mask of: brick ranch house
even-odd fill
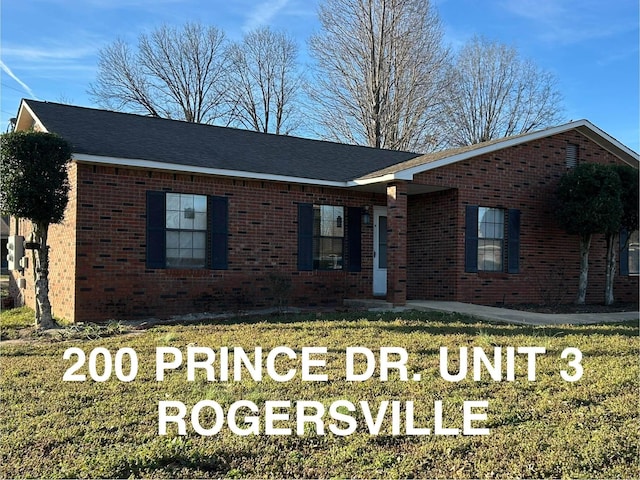
[[[483,304],[572,302],[578,285],[579,238],[566,234],[554,220],[554,193],[559,177],[578,162],[625,163],[638,167],[639,155],[584,119],[541,131],[457,149],[422,155],[260,133],[23,99],[17,116],[16,130],[35,129],[59,134],[73,145],[73,160],[69,167],[70,199],[63,223],[51,227],[50,297],[55,315],[74,321],[96,321],[269,306],[282,297],[290,305],[309,306],[340,303],[343,299],[382,297],[399,306],[410,299],[450,300]],[[637,232],[630,250],[621,251],[615,291],[617,301],[638,301]],[[604,239],[597,236],[592,244],[587,302],[600,303],[604,295]],[[11,271],[12,292],[18,304],[34,305],[32,262],[23,271]],[[30,223],[12,218],[11,233],[30,238]]]

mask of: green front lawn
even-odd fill
[[[33,310],[28,307],[20,307],[18,308],[14,308],[3,310],[0,314],[0,331],[5,332],[16,329],[29,327],[34,325],[35,321],[35,314]]]
[[[409,312],[400,314],[354,314],[275,317],[244,321],[180,326],[157,326],[147,331],[88,340],[43,340],[0,344],[0,477],[98,477],[211,478],[215,477],[338,478],[474,478],[503,477],[639,478],[638,456],[638,336],[636,324],[596,326],[531,328],[483,323],[452,315]],[[291,346],[299,358],[288,361],[278,356],[277,372],[298,369],[292,381],[276,382],[265,373],[261,382],[249,379],[245,370],[241,381],[207,381],[202,371],[189,383],[186,366],[167,373],[164,382],[156,381],[155,359],[156,347],[177,347],[187,359],[187,347],[242,347],[251,354],[261,346],[265,355],[277,346]],[[464,401],[487,400],[487,421],[474,420],[473,427],[489,428],[489,436],[405,435],[404,402],[400,419],[401,435],[394,435],[391,412],[385,415],[378,435],[370,435],[362,410],[350,414],[357,422],[356,432],[342,437],[328,431],[332,423],[345,430],[347,423],[332,419],[329,413],[332,403],[347,400],[358,407],[360,401],[367,401],[374,417],[383,400],[414,401],[416,427],[434,429],[434,401],[442,400],[443,428],[461,428]],[[225,413],[237,400],[251,401],[260,408],[260,435],[239,436],[233,433],[226,422],[214,436],[199,435],[187,421],[187,435],[179,435],[175,425],[169,425],[167,435],[159,435],[159,403],[167,400],[180,401],[190,409],[201,400],[217,401]],[[527,380],[527,356],[516,355],[515,381],[493,381],[484,370],[478,382],[469,377],[458,383],[445,382],[439,375],[439,349],[445,345],[456,359],[459,347],[481,347],[492,356],[494,347],[545,347],[546,353],[537,356],[535,381]],[[114,355],[119,348],[132,347],[140,361],[136,379],[125,383],[114,377],[104,382],[62,382],[63,374],[74,362],[62,359],[65,349],[76,346],[88,355],[95,347],[105,347]],[[386,383],[376,378],[361,382],[345,382],[345,350],[353,346],[364,346],[377,353],[380,347],[403,347],[409,353],[407,382],[393,372]],[[311,422],[304,425],[304,434],[296,434],[295,403],[304,400],[320,402],[326,409],[324,435],[319,435]],[[326,373],[328,381],[301,381],[299,359],[302,347],[327,347],[326,368],[312,367],[312,373]],[[275,400],[291,401],[290,421],[276,421],[277,428],[292,428],[292,435],[265,435],[264,406]],[[559,371],[576,372],[559,356],[567,346],[581,349],[584,374],[577,382],[563,381]],[[212,428],[216,419],[211,408],[202,410],[202,428]],[[250,411],[241,408],[237,425],[247,427],[240,419]],[[452,374],[458,366],[455,358],[449,363]],[[76,373],[89,375],[86,365]],[[101,356],[95,370],[103,371]],[[349,413],[342,405],[337,412]],[[365,365],[355,364],[361,373]]]

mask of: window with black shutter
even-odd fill
[[[640,238],[638,229],[629,234],[625,229],[620,234],[620,275],[626,276],[631,275],[636,275],[640,274]]]
[[[302,204],[298,204],[298,270],[304,271],[317,270],[336,270],[361,271],[361,208],[352,207],[346,208],[346,216],[344,206]]]
[[[506,271],[513,274],[519,273],[520,241],[520,211],[516,209],[509,209],[493,208],[470,205],[466,207],[465,228],[465,271],[470,273],[479,272],[504,272],[506,267]]]
[[[148,268],[191,269],[205,268],[220,269],[227,269],[228,203],[227,197],[222,197],[166,192],[148,191],[147,196],[147,246],[146,263]]]

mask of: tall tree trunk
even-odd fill
[[[53,319],[49,297],[49,280],[48,276],[49,270],[49,246],[47,245],[48,235],[48,224],[41,223],[34,226],[35,241],[40,245],[37,250],[36,261],[34,268],[36,276],[35,287],[36,309],[36,327],[44,329],[54,328],[56,325]]]
[[[592,235],[588,234],[580,237],[580,274],[579,279],[578,294],[576,300],[576,304],[585,305],[588,281],[589,257],[589,253]]]
[[[605,305],[612,305],[614,302],[614,283],[616,268],[616,256],[617,234],[609,234],[606,239],[607,243],[606,264],[605,298]]]

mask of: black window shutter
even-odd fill
[[[151,269],[162,268],[166,267],[166,249],[165,220],[165,192],[146,191],[146,266]]]
[[[298,204],[298,271],[309,271],[313,270],[313,204]]]
[[[226,270],[228,267],[228,198],[219,196],[209,196],[208,199],[210,214],[211,253],[210,268],[217,270]]]
[[[619,254],[620,262],[620,275],[629,275],[629,247],[627,242],[628,240],[629,234],[624,228],[620,233],[619,237],[620,249],[620,256]]]
[[[478,272],[478,218],[479,206],[466,205],[465,230],[465,272]]]
[[[508,209],[508,231],[507,250],[508,272],[512,274],[519,273],[520,240],[520,210],[516,209]]]
[[[362,209],[358,207],[348,207],[347,212],[347,231],[348,247],[347,245],[348,262],[347,266],[348,271],[359,272],[361,271],[361,221]]]

